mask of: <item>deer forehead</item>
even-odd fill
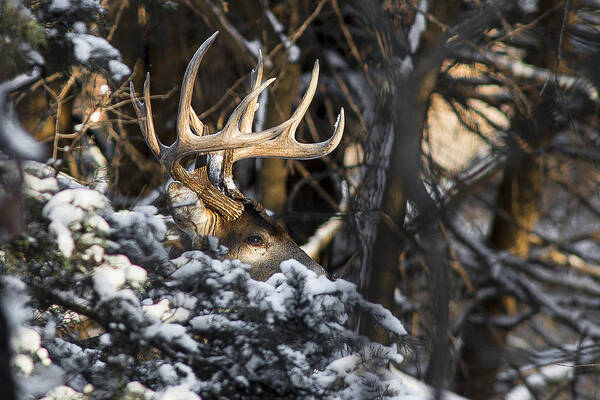
[[[276,239],[289,240],[289,237],[285,230],[272,220],[254,204],[246,204],[244,212],[241,217],[231,222],[219,224],[219,227],[222,232],[216,232],[225,240],[242,240],[247,237],[253,235],[259,235],[266,240],[272,240]]]

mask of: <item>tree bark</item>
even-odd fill
[[[281,79],[278,79],[278,86],[271,91],[269,99],[269,106],[267,114],[267,127],[275,126],[291,116],[293,102],[296,98],[300,74],[300,66],[296,63],[291,63],[286,60],[286,64],[281,73]],[[284,159],[263,159],[260,171],[260,186],[262,201],[264,206],[278,214],[283,213],[286,207],[287,197],[287,180],[288,172]],[[277,57],[280,59],[288,55],[283,53],[283,57]]]
[[[542,192],[541,177],[541,157],[523,153],[518,150],[508,158],[504,172],[504,176],[499,189],[489,242],[491,246],[499,250],[505,250],[525,258],[530,248],[529,233],[534,227],[539,215],[538,203]],[[460,393],[475,400],[489,399],[493,396],[496,377],[502,363],[505,342],[508,330],[495,327],[485,322],[466,321],[463,332],[464,347],[462,351],[460,389]],[[516,312],[515,300],[510,297],[490,299],[484,306],[484,312],[490,316]]]
[[[536,225],[540,212],[539,203],[543,193],[542,172],[543,157],[539,155],[538,149],[549,141],[561,129],[548,111],[556,106],[556,100],[552,94],[540,95],[538,89],[534,89],[529,98],[532,104],[530,115],[516,115],[511,124],[512,135],[509,140],[509,152],[497,196],[489,240],[490,247],[500,250],[504,250],[523,258],[527,257],[530,247],[529,235]],[[463,332],[464,344],[459,375],[459,392],[473,400],[488,399],[493,395],[497,375],[502,365],[505,343],[508,330],[491,326],[488,322],[475,322],[467,320]],[[562,2],[557,0],[545,0],[540,3],[539,13],[554,9],[552,13],[540,23],[544,31],[541,35],[544,51],[537,53],[527,61],[553,71],[556,67],[558,73],[567,71],[566,64],[559,57],[558,43],[564,16]],[[479,311],[490,317],[495,315],[512,314],[517,311],[516,299],[510,297],[499,297],[489,300]],[[571,41],[565,28],[561,51],[568,53]],[[567,11],[566,22],[572,18],[573,9]]]

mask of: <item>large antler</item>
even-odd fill
[[[259,132],[252,132],[252,125],[254,114],[258,107],[257,97],[274,81],[273,77],[262,84],[262,56],[260,56],[254,83],[251,91],[240,103],[233,112],[222,130],[212,135],[205,135],[207,130],[191,106],[193,84],[203,57],[218,33],[217,31],[203,43],[196,52],[188,65],[182,83],[176,129],[177,136],[175,142],[170,146],[163,145],[156,135],[153,122],[149,88],[150,84],[148,73],[144,85],[143,94],[144,100],[143,104],[137,97],[132,83],[130,83],[130,94],[144,138],[156,157],[173,178],[195,191],[201,200],[229,220],[239,217],[244,209],[244,203],[235,200],[245,197],[234,185],[231,173],[233,163],[242,159],[252,157],[271,157],[305,159],[316,158],[328,154],[337,146],[342,136],[344,125],[344,114],[342,109],[332,137],[327,141],[314,144],[302,144],[296,141],[295,132],[314,95],[317,83],[319,66],[315,63],[310,84],[298,108],[289,119],[275,127]],[[207,163],[190,174],[180,163],[182,158],[192,154],[207,154]],[[222,182],[216,182],[217,186],[232,195],[236,199],[227,196],[211,183],[206,168],[221,171]]]
[[[144,104],[136,97],[133,83],[130,83],[130,94],[134,108],[138,117],[141,130],[148,145],[161,164],[171,174],[174,179],[183,183],[198,194],[201,199],[214,209],[220,212],[228,219],[234,219],[240,216],[243,211],[244,205],[229,198],[211,185],[207,177],[205,168],[198,170],[193,178],[181,165],[179,160],[188,155],[198,153],[206,153],[256,144],[275,137],[285,130],[294,120],[290,119],[275,127],[257,133],[241,132],[239,128],[240,120],[249,104],[255,103],[256,99],[265,88],[272,83],[274,79],[269,80],[257,87],[241,101],[230,117],[222,130],[212,135],[202,136],[205,130],[204,126],[191,106],[193,86],[202,58],[216,37],[218,31],[204,42],[196,52],[188,65],[182,83],[176,128],[177,138],[171,146],[165,146],[159,140],[156,134],[153,123],[149,89],[150,81],[148,73],[144,85]]]
[[[304,160],[322,157],[328,154],[335,149],[341,140],[345,124],[344,110],[342,108],[335,124],[334,132],[331,138],[326,141],[318,143],[301,143],[296,140],[295,133],[298,126],[305,114],[315,94],[318,80],[319,70],[319,64],[317,60],[314,65],[310,82],[308,88],[295,112],[288,121],[292,121],[280,135],[252,146],[234,149],[233,154],[232,163],[246,158],[257,157],[300,159]],[[257,80],[255,87],[260,83]]]
[[[225,152],[222,161],[222,170],[224,185],[229,193],[236,197],[244,197],[233,182],[232,172],[233,163],[246,158],[262,158],[311,159],[322,157],[333,151],[341,141],[345,124],[344,108],[341,109],[334,127],[334,132],[329,140],[317,143],[299,143],[295,137],[296,129],[307,111],[316,91],[319,72],[319,64],[316,60],[309,85],[298,107],[289,120],[291,124],[279,135],[271,139],[255,145],[237,148]],[[251,130],[254,114],[259,105],[255,103],[250,103],[243,118],[242,128],[243,132]],[[262,54],[259,58],[252,90],[256,90],[261,85],[263,65]]]

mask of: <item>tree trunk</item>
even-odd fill
[[[300,75],[300,66],[296,63],[290,63],[287,59],[278,81],[278,86],[270,92],[269,103],[266,121],[266,127],[275,126],[291,116],[292,106],[296,99],[298,86]],[[260,186],[262,202],[264,206],[278,214],[283,213],[285,209],[287,200],[287,181],[288,171],[285,164],[285,160],[281,159],[262,159],[262,163],[260,171]],[[283,54],[280,58],[287,57],[287,54]]]
[[[404,224],[406,199],[413,200],[423,218],[423,228],[419,242],[412,245],[419,246],[429,271],[429,282],[432,292],[431,319],[434,327],[432,335],[432,351],[425,381],[437,388],[441,388],[448,377],[449,365],[448,316],[447,260],[444,243],[440,235],[436,209],[419,179],[422,133],[431,94],[435,88],[443,55],[446,33],[441,31],[438,26],[431,24],[424,32],[415,54],[410,55],[414,67],[408,75],[393,77],[393,92],[388,105],[388,116],[392,122],[394,136],[391,162],[384,186],[382,208],[384,219],[378,226],[368,276],[370,280],[368,294],[369,300],[380,303],[391,310],[395,309],[394,292],[399,280],[400,256],[407,244],[401,233]],[[429,12],[441,21],[450,22],[455,18],[459,9],[457,2],[435,2]],[[386,342],[379,331],[375,336],[377,340]],[[396,35],[402,35],[399,30]]]
[[[298,93],[298,86],[301,74],[301,68],[299,64],[290,60],[287,51],[283,51],[272,60],[274,65],[283,67],[280,72],[274,87],[270,90],[265,128],[275,126],[290,117],[293,104],[295,104]],[[259,174],[261,201],[266,208],[278,214],[282,214],[286,210],[287,196],[287,184],[288,170],[284,159],[262,159]],[[286,24],[288,32],[283,32],[287,35],[295,30],[300,19],[299,5],[297,1],[293,1],[288,4],[286,11],[290,23]]]
[[[541,157],[519,152],[510,155],[505,168],[503,179],[499,189],[495,214],[493,218],[492,229],[489,241],[491,246],[500,250],[505,250],[525,258],[530,248],[529,231],[533,230],[539,214],[538,205],[542,190],[541,179]],[[492,398],[497,374],[501,366],[506,338],[508,330],[494,327],[485,322],[466,321],[463,331],[464,348],[462,352],[460,393],[474,400]],[[484,306],[484,312],[490,316],[516,312],[514,298],[505,297],[490,300]]]
[[[561,128],[557,125],[549,111],[556,106],[552,95],[540,96],[537,88],[529,97],[533,104],[529,115],[517,115],[512,122],[511,149],[504,168],[503,179],[499,187],[489,240],[490,247],[500,250],[504,250],[523,258],[527,257],[530,247],[529,234],[534,228],[539,216],[539,202],[543,192],[542,175],[542,158],[537,151],[541,145],[548,143]],[[474,400],[488,399],[493,395],[496,378],[502,364],[505,342],[508,330],[495,327],[485,322],[467,321],[463,329],[464,344],[459,376],[459,392]],[[542,26],[545,31],[541,35],[545,51],[537,53],[527,61],[552,71],[557,67],[559,72],[566,72],[566,65],[559,60],[557,44],[563,21],[562,1],[554,0],[543,0],[540,5],[540,13],[553,9],[556,10],[543,19]],[[479,312],[489,316],[515,313],[517,307],[515,298],[509,297],[499,297],[488,301]],[[562,51],[568,52],[571,40],[564,36]],[[567,14],[567,21],[572,18],[573,8]]]

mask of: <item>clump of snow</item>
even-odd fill
[[[0,83],[0,146],[1,152],[14,159],[24,159],[39,160],[43,158],[45,152],[43,145],[34,139],[31,134],[24,129],[19,120],[15,111],[13,103],[9,101],[7,97],[10,92],[31,82],[40,77],[40,71],[37,67],[32,72],[19,75],[12,79],[5,82]]]
[[[12,358],[12,362],[23,374],[27,375],[31,375],[34,369],[34,365],[33,361],[30,356],[23,354],[17,354]]]
[[[106,221],[105,219],[98,215],[91,215],[86,221],[88,227],[94,230],[99,233],[106,234],[110,233],[110,227]]]
[[[120,269],[105,265],[95,268],[93,276],[94,289],[101,299],[104,299],[108,297],[113,297],[117,290],[119,290],[125,283],[125,272],[121,269]]]
[[[197,349],[197,342],[190,337],[186,332],[186,329],[183,325],[170,323],[165,323],[161,324],[155,324],[148,327],[143,331],[143,335],[148,338],[151,339],[165,340],[174,344],[190,352],[195,352]]]
[[[28,201],[37,204],[37,212],[27,213],[28,231],[37,237],[19,257],[26,261],[19,272],[28,278],[28,285],[60,281],[60,290],[48,285],[55,302],[66,309],[75,308],[81,318],[69,318],[59,309],[40,314],[41,328],[23,332],[19,363],[22,376],[45,383],[30,392],[32,397],[77,396],[88,394],[100,398],[234,398],[243,393],[251,397],[285,397],[285,393],[303,393],[306,397],[344,399],[402,396],[412,393],[400,381],[391,379],[388,365],[403,362],[396,345],[384,346],[373,343],[345,327],[349,314],[357,312],[367,313],[388,332],[391,339],[401,343],[405,334],[402,324],[380,306],[369,303],[357,292],[355,285],[342,280],[330,281],[292,260],[281,263],[281,271],[265,282],[251,280],[247,266],[236,260],[217,260],[200,251],[189,251],[170,261],[161,242],[166,237],[166,227],[155,207],[147,206],[115,212],[102,194],[62,178],[47,182],[54,170],[30,163],[24,170],[32,176]],[[100,335],[83,347],[70,341],[81,334]],[[63,256],[47,257],[47,244],[59,246]],[[73,245],[69,253],[59,237],[60,228]],[[80,334],[76,325],[95,319],[99,326],[86,326]],[[55,334],[57,323],[67,329],[67,333]],[[220,245],[213,239],[212,249],[219,249]],[[30,317],[20,316],[21,326]]]
[[[126,272],[126,279],[129,284],[134,288],[141,288],[146,281],[147,277],[147,271],[143,268],[139,266],[131,264],[127,267]]]
[[[14,333],[11,339],[11,346],[14,351],[28,353],[32,354],[36,352],[40,349],[41,345],[41,338],[39,334],[34,330],[29,328],[23,327],[19,327]]]
[[[49,200],[53,194],[59,190],[58,181],[54,177],[38,178],[32,175],[26,175],[24,179],[24,190],[26,191],[26,195],[33,196],[39,196],[41,200]]]
[[[154,397],[154,392],[143,385],[138,381],[134,381],[128,383],[125,390],[124,397],[125,399],[129,399],[150,400]]]
[[[168,299],[163,299],[155,304],[142,306],[145,313],[158,319],[163,320],[163,316],[170,310],[170,303]]]
[[[60,191],[53,196],[45,205],[42,210],[42,215],[50,220],[49,230],[56,238],[58,248],[66,258],[72,257],[75,246],[75,242],[71,230],[76,226],[80,228],[89,213],[93,213],[98,209],[106,207],[108,203],[105,197],[101,194],[95,191],[82,188],[76,189],[68,189]],[[102,224],[97,216],[92,219],[91,226],[95,226],[101,230],[106,230],[106,224]]]
[[[121,80],[132,73],[129,67],[120,61],[114,59],[109,61],[108,66],[113,79],[117,80]]]
[[[70,0],[53,0],[51,4],[50,5],[50,10],[55,11],[64,11],[72,7]]]
[[[90,34],[78,31],[67,33],[66,37],[73,43],[73,47],[74,55],[78,62],[88,66],[93,59],[108,59],[108,67],[113,79],[120,80],[131,73],[130,68],[120,61],[120,52],[112,46],[106,39]]]
[[[183,385],[179,385],[181,386],[177,386],[171,387],[166,390],[160,398],[162,400],[201,400],[201,398],[196,394]]]
[[[49,7],[50,11],[63,12],[75,10],[78,8],[85,8],[94,10],[101,11],[101,5],[100,0],[78,0],[74,2],[71,0],[52,0]]]
[[[70,189],[64,190],[56,194],[47,204],[44,208],[50,210],[62,204],[71,204],[84,210],[97,209],[103,208],[108,205],[106,198],[101,194],[92,190],[82,188],[80,189]]]
[[[92,58],[106,57],[107,58],[114,58],[119,57],[119,53],[109,42],[102,38],[90,34],[74,32],[66,34],[67,36],[72,42],[74,46],[74,55],[79,62],[83,64],[88,64]]]
[[[50,359],[48,350],[42,347],[40,347],[35,353],[38,358],[42,364],[42,365],[47,366],[49,366],[52,362],[52,360]]]
[[[73,24],[73,30],[78,33],[85,33],[87,32],[87,28],[84,22],[80,21],[78,21]]]
[[[39,400],[84,400],[88,397],[82,393],[77,392],[72,388],[68,386],[60,386],[51,390],[47,395]]]

